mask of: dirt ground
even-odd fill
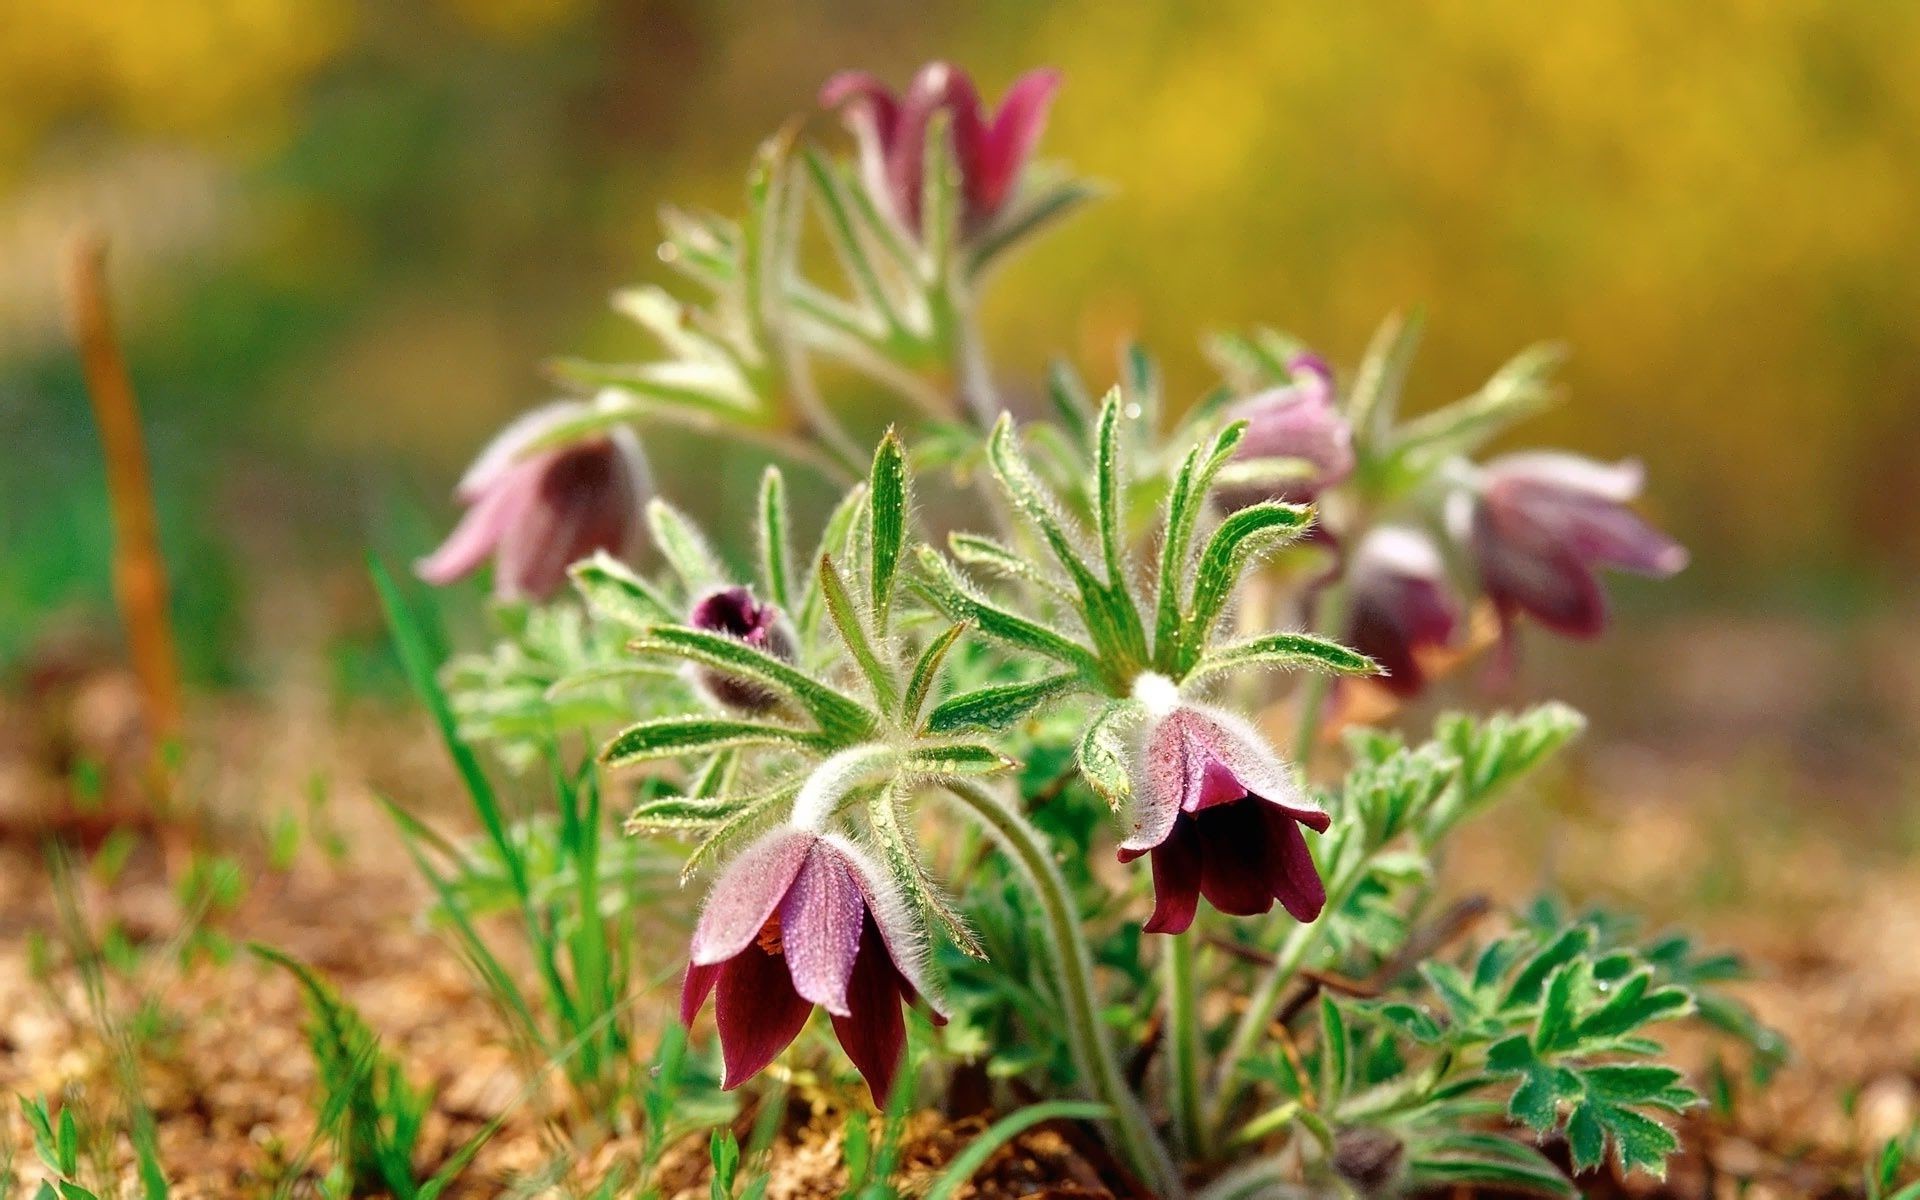
[[[1909,1135],[1920,1118],[1920,827],[1910,783],[1882,758],[1843,772],[1795,738],[1747,728],[1722,705],[1686,743],[1661,734],[1659,707],[1625,738],[1595,738],[1558,782],[1472,832],[1446,867],[1450,889],[1521,902],[1551,881],[1565,894],[1647,912],[1656,924],[1680,924],[1747,958],[1756,976],[1739,990],[1795,1053],[1766,1087],[1754,1086],[1731,1064],[1729,1104],[1688,1119],[1687,1152],[1666,1184],[1590,1180],[1593,1194],[1780,1197],[1859,1194],[1859,1164],[1887,1138]],[[434,1096],[426,1153],[440,1156],[498,1115],[507,1117],[460,1194],[493,1195],[559,1161],[587,1181],[635,1149],[630,1138],[572,1145],[525,1086],[495,1014],[447,944],[418,921],[422,892],[375,799],[390,794],[453,822],[451,777],[415,714],[334,711],[299,694],[202,705],[180,777],[202,840],[240,851],[252,878],[243,903],[217,925],[233,941],[262,940],[312,964],[338,985]],[[127,684],[108,671],[0,707],[0,1091],[25,1095],[111,1096],[115,1071],[70,970],[45,968],[55,915],[42,841],[54,832],[93,846],[140,805],[108,787],[97,811],[74,812],[70,769],[74,754],[113,756],[126,745]],[[287,973],[242,954],[182,970],[163,952],[142,973],[164,1019],[142,1074],[177,1197],[263,1195],[303,1157],[313,1128],[313,1066],[302,1034],[303,1002]],[[1050,1124],[996,1157],[972,1194],[985,1197],[1125,1195],[1125,1185],[1084,1130]],[[182,925],[158,836],[147,836],[110,887],[83,870],[80,891],[95,924],[117,923],[134,942],[161,949]],[[838,1196],[841,1114],[797,1102],[789,1110],[770,1198]],[[908,1179],[928,1179],[983,1123],[919,1113],[908,1136]],[[704,1196],[705,1143],[675,1148],[662,1171],[670,1195]],[[307,839],[286,871],[265,868],[269,830],[288,812],[303,813]],[[32,1178],[30,1142],[11,1105],[4,1119],[17,1170]],[[1713,699],[1686,693],[1684,653],[1664,703],[1677,713]],[[1717,1050],[1690,1039],[1676,1049],[1705,1079]],[[305,797],[327,795],[319,820]]]

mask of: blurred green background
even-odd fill
[[[898,82],[932,56],[961,61],[993,95],[1023,68],[1054,63],[1067,77],[1043,151],[1111,184],[1113,194],[997,280],[988,311],[1001,370],[1014,380],[1063,350],[1101,379],[1121,338],[1138,333],[1166,358],[1175,397],[1195,396],[1211,382],[1196,345],[1208,328],[1266,322],[1300,334],[1348,364],[1388,309],[1423,306],[1430,329],[1410,394],[1416,408],[1461,395],[1521,344],[1546,336],[1570,343],[1572,402],[1528,433],[1596,454],[1647,458],[1655,515],[1695,549],[1695,568],[1662,592],[1633,588],[1628,608],[1834,621],[1898,609],[1920,554],[1920,4],[1785,0],[1376,3],[818,3],[775,5],[579,0],[6,0],[0,27],[0,670],[63,628],[112,628],[100,462],[60,316],[59,264],[68,232],[84,219],[109,231],[130,353],[150,432],[189,666],[202,681],[260,679],[360,620],[361,545],[415,550],[451,517],[444,490],[477,444],[512,411],[545,397],[540,361],[557,353],[628,356],[642,344],[603,304],[612,287],[660,275],[652,211],[664,199],[734,209],[750,149],[842,66],[864,65]],[[688,479],[693,445],[661,442],[662,474]]]

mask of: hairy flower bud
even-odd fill
[[[1300,354],[1290,360],[1291,383],[1243,399],[1227,413],[1230,419],[1247,421],[1247,429],[1233,460],[1238,465],[1271,467],[1276,477],[1270,482],[1240,484],[1220,488],[1219,500],[1230,509],[1268,500],[1302,503],[1312,501],[1322,491],[1345,480],[1356,466],[1351,427],[1336,405],[1332,372],[1324,360],[1313,354]]]
[[[1150,711],[1135,754],[1132,830],[1119,849],[1120,862],[1151,854],[1156,904],[1145,931],[1178,934],[1190,927],[1202,896],[1225,914],[1245,916],[1270,912],[1276,900],[1298,921],[1315,920],[1327,896],[1302,830],[1326,831],[1331,816],[1303,795],[1286,767],[1248,724],[1230,714],[1180,701],[1170,680],[1147,674],[1136,683],[1135,694]]]
[[[724,1088],[733,1089],[763,1069],[792,1042],[816,1005],[827,1009],[840,1044],[866,1080],[876,1101],[885,1102],[905,1047],[904,1007],[927,993],[922,974],[923,941],[906,904],[864,854],[842,838],[787,826],[766,834],[734,859],[714,884],[695,930],[682,991],[681,1018],[689,1027],[708,998],[717,992],[716,1018],[725,1066]],[[936,1024],[945,1019],[934,1005]]]
[[[703,630],[727,634],[773,657],[791,661],[794,645],[774,604],[758,602],[749,587],[731,586],[711,590],[694,603],[688,616],[689,624]],[[701,668],[695,676],[700,684],[719,704],[746,712],[763,713],[778,704],[778,697],[759,683],[715,668]]]
[[[1642,490],[1644,475],[1637,461],[1606,464],[1562,452],[1509,455],[1486,465],[1473,492],[1457,496],[1450,515],[1454,534],[1468,546],[1479,572],[1481,583],[1507,630],[1522,611],[1564,636],[1591,637],[1604,630],[1608,610],[1596,569],[1606,566],[1653,577],[1669,577],[1687,565],[1687,550],[1643,520],[1627,506]]]
[[[535,410],[516,420],[490,442],[457,486],[455,495],[468,510],[443,544],[415,566],[420,578],[440,586],[470,574],[491,556],[495,562],[494,591],[502,599],[546,599],[565,585],[567,567],[601,549],[628,559],[637,551],[643,531],[642,510],[651,490],[647,465],[638,439],[624,426],[598,431],[560,445],[537,449],[549,436],[592,411],[590,404],[560,401]]]
[[[1049,106],[1060,81],[1057,71],[1029,71],[1014,82],[996,115],[987,115],[969,74],[947,63],[937,61],[920,69],[902,97],[869,73],[853,71],[836,74],[821,88],[821,105],[838,110],[857,141],[864,186],[880,205],[914,233],[920,233],[928,126],[938,112],[947,114],[951,143],[960,178],[962,234],[972,237],[990,226],[1009,202],[1044,129]]]
[[[1353,1126],[1336,1134],[1332,1160],[1335,1173],[1364,1198],[1383,1197],[1393,1194],[1401,1175],[1405,1157],[1405,1145],[1397,1136],[1383,1130]]]
[[[1439,551],[1425,534],[1406,527],[1384,526],[1369,532],[1356,550],[1348,570],[1351,603],[1347,643],[1380,664],[1386,673],[1377,681],[1403,699],[1413,697],[1423,690],[1427,681],[1419,660],[1419,652],[1449,643],[1459,622],[1459,607],[1450,591]]]

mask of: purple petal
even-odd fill
[[[909,229],[916,227],[917,191],[902,195],[892,184],[891,164],[899,138],[900,102],[891,89],[869,73],[849,71],[831,77],[821,91],[820,101],[824,106],[840,110],[843,121],[854,136],[859,155],[862,181],[867,191]]]
[[[757,938],[775,912],[799,872],[816,840],[815,834],[784,827],[762,837],[734,859],[716,881],[708,897],[692,939],[689,958],[696,965],[711,965],[733,958]]]
[[[503,595],[545,598],[565,586],[567,567],[601,549],[618,555],[629,549],[639,522],[642,497],[633,490],[631,473],[612,440],[600,438],[533,460],[528,465],[537,470],[535,496],[503,533],[498,550],[496,585]]]
[[[552,430],[591,411],[591,406],[581,401],[563,400],[539,406],[520,415],[497,433],[482,450],[456,485],[455,496],[469,502],[492,489],[510,471],[520,464],[527,449]]]
[[[841,1046],[867,1082],[875,1104],[884,1104],[891,1090],[905,1047],[905,1026],[902,1011],[902,982],[877,924],[869,919],[862,924],[849,993],[849,1014],[833,1016],[832,1023]]]
[[[1525,612],[1557,632],[1574,637],[1593,637],[1604,629],[1607,612],[1605,596],[1591,568],[1564,548],[1542,543],[1523,528],[1516,539],[1502,529],[1502,512],[1492,505],[1483,503],[1476,512],[1472,542],[1485,592],[1506,620],[1515,612]]]
[[[682,1024],[691,1027],[699,1011],[719,980],[722,969],[720,964],[704,965],[689,964],[684,977],[680,1011]]]
[[[1282,809],[1316,829],[1324,829],[1331,817],[1302,792],[1291,770],[1277,757],[1260,734],[1240,717],[1217,709],[1189,706],[1181,711],[1187,714],[1184,726],[1198,753],[1225,770],[1246,792]],[[1203,797],[1194,794],[1195,805]]]
[[[1128,861],[1162,843],[1173,830],[1187,796],[1199,788],[1205,763],[1191,755],[1180,715],[1185,710],[1177,710],[1149,723],[1141,734],[1136,759],[1130,807],[1131,829],[1121,845],[1122,861]]]
[[[1444,568],[1436,548],[1425,535],[1404,527],[1384,526],[1367,535],[1356,552],[1350,574],[1352,612],[1348,632],[1349,644],[1377,661],[1387,673],[1379,682],[1401,697],[1411,697],[1423,690],[1425,679],[1415,653],[1424,648],[1442,646],[1451,640],[1459,621],[1459,609],[1446,587]]]
[[[1317,919],[1326,904],[1325,886],[1314,863],[1300,824],[1283,812],[1268,809],[1265,815],[1267,827],[1267,852],[1271,861],[1269,877],[1272,882],[1272,894],[1292,917],[1304,923]]]
[[[432,553],[415,564],[416,575],[434,586],[445,586],[473,572],[493,553],[503,534],[517,519],[520,511],[531,501],[527,489],[510,480],[477,497],[445,542]]]
[[[1199,839],[1190,817],[1178,821],[1172,834],[1152,850],[1151,863],[1156,906],[1143,929],[1150,933],[1181,934],[1190,927],[1197,911],[1202,874],[1202,863]]]
[[[977,92],[968,74],[947,63],[934,61],[917,72],[902,101],[887,164],[888,191],[899,199],[908,226],[918,231],[925,169],[925,139],[934,114],[944,109],[948,113],[951,144],[963,183],[969,213],[972,209],[972,180],[977,177],[984,132]]]
[[[1050,69],[1038,69],[1022,75],[1009,89],[987,134],[969,196],[974,220],[983,225],[993,219],[1011,196],[1044,131],[1049,108],[1062,80],[1058,72]]]
[[[852,870],[870,918],[874,924],[901,980],[903,990],[913,996],[926,997],[936,1024],[946,1023],[945,1004],[929,988],[924,972],[925,940],[913,909],[892,882],[867,855],[845,839],[830,835],[825,841],[844,856]]]
[[[795,991],[782,958],[753,943],[722,966],[717,988],[716,1017],[725,1067],[723,1089],[731,1090],[761,1071],[788,1047],[804,1026],[813,1006]]]
[[[826,843],[815,843],[788,890],[779,910],[782,944],[794,987],[799,995],[839,1016],[848,1015],[848,983],[860,945],[867,909],[863,896],[845,859]]]
[[[1545,489],[1624,505],[1637,498],[1644,487],[1645,473],[1641,462],[1630,459],[1610,464],[1566,452],[1525,452],[1502,456],[1486,464],[1485,471],[1490,479],[1519,481]]]
[[[1254,800],[1214,807],[1191,818],[1199,845],[1201,894],[1219,911],[1233,916],[1251,916],[1271,911],[1274,899],[1273,876],[1280,864],[1269,857],[1269,839],[1263,809],[1270,808]],[[1281,819],[1291,823],[1283,813],[1273,810]]]

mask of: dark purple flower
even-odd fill
[[[1304,796],[1286,768],[1249,724],[1230,714],[1177,701],[1170,680],[1147,675],[1135,689],[1152,714],[1142,734],[1133,784],[1133,828],[1118,850],[1122,863],[1150,853],[1157,904],[1144,930],[1178,935],[1192,924],[1201,895],[1222,912],[1239,917],[1267,913],[1276,900],[1298,921],[1313,921],[1323,909],[1327,895],[1305,840],[1303,827],[1324,833],[1332,817]]]
[[[1349,566],[1350,612],[1347,642],[1379,664],[1387,673],[1377,681],[1400,697],[1411,698],[1423,690],[1427,679],[1418,659],[1420,651],[1446,645],[1452,638],[1460,620],[1459,606],[1450,591],[1439,551],[1426,534],[1405,527],[1382,526],[1363,538]]]
[[[1271,466],[1282,477],[1270,483],[1227,485],[1218,490],[1220,502],[1228,508],[1238,508],[1269,499],[1301,504],[1314,500],[1320,492],[1345,480],[1356,466],[1351,427],[1336,405],[1333,375],[1326,362],[1315,354],[1298,354],[1290,361],[1291,383],[1265,391],[1237,403],[1228,414],[1229,419],[1247,421],[1247,429],[1233,460],[1237,464]]]
[[[1499,614],[1503,628],[1510,630],[1518,613],[1525,612],[1552,630],[1577,638],[1598,635],[1607,621],[1606,599],[1595,571],[1606,566],[1653,577],[1669,577],[1687,565],[1687,551],[1628,508],[1643,488],[1644,474],[1637,461],[1606,464],[1562,452],[1509,455],[1485,465],[1474,494],[1460,496],[1452,513],[1455,535],[1466,543],[1478,568],[1482,587]]]
[[[681,1018],[689,1027],[710,994],[717,994],[715,1009],[725,1068],[723,1086],[731,1090],[762,1070],[794,1040],[816,1005],[827,1009],[840,1044],[881,1103],[888,1095],[906,1043],[903,1007],[926,993],[921,971],[922,940],[904,902],[860,851],[843,839],[787,825],[764,836],[738,856],[717,879],[696,928],[683,987]]]
[[[495,561],[494,592],[501,599],[546,599],[565,585],[567,567],[601,549],[628,559],[639,549],[643,528],[642,509],[650,491],[648,470],[638,439],[625,427],[599,430],[560,445],[535,449],[545,438],[593,411],[589,404],[559,401],[523,415],[494,438],[456,486],[455,495],[468,509],[445,543],[415,565],[421,579],[442,586],[470,574],[491,556]]]
[[[792,660],[793,643],[775,605],[757,601],[749,587],[729,586],[707,592],[691,608],[688,620],[694,628],[728,634],[749,646],[782,660]],[[748,712],[764,712],[779,704],[778,696],[756,682],[713,668],[702,668],[695,678],[714,699],[726,706]]]
[[[974,235],[987,228],[1008,204],[1044,129],[1049,106],[1060,81],[1057,71],[1042,69],[1023,74],[1009,90],[997,114],[985,114],[976,88],[967,73],[947,63],[933,62],[920,69],[902,97],[869,73],[853,71],[836,74],[821,88],[821,105],[838,110],[857,141],[864,184],[871,195],[909,230],[920,233],[925,143],[929,123],[941,110],[949,114],[951,142],[960,174],[963,234]]]

